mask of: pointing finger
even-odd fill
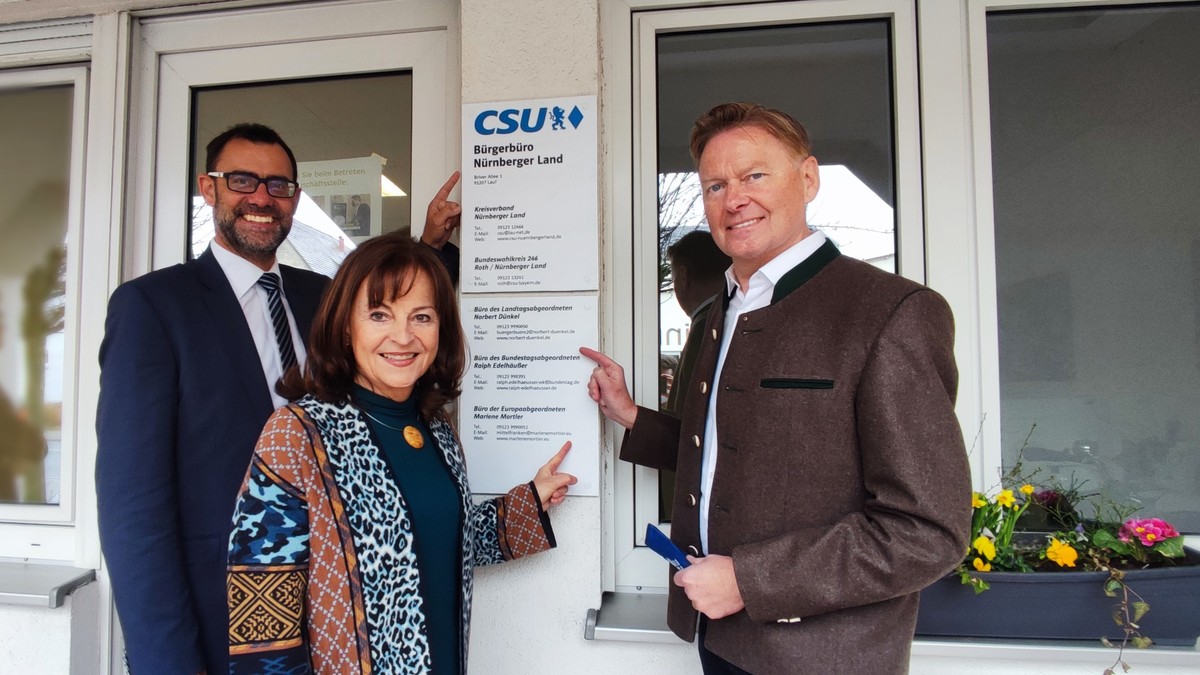
[[[572,445],[571,441],[566,441],[560,450],[547,462],[546,466],[552,474],[556,473],[558,468],[564,460]]]
[[[455,171],[437,192],[435,199],[443,201],[447,199],[460,177],[460,171]]]
[[[587,347],[580,347],[579,351],[582,355],[598,364],[602,369],[607,370],[609,367],[619,365],[601,352]]]

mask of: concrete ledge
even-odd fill
[[[78,588],[95,580],[95,570],[55,565],[7,562],[0,562],[0,603],[18,605],[47,606],[52,609],[62,607],[66,597]]]
[[[914,662],[962,659],[978,662],[989,661],[1012,664],[1085,664],[1103,667],[1111,665],[1117,654],[1115,649],[1103,647],[1096,641],[1025,640],[923,638],[919,636],[913,642],[912,654]],[[588,609],[584,637],[588,640],[610,640],[634,642],[684,644],[666,626],[667,595],[654,593],[604,592],[598,609]],[[1200,668],[1200,642],[1195,648],[1167,647],[1156,646],[1146,650],[1126,649],[1123,660],[1135,665],[1160,666],[1170,668]]]
[[[599,609],[588,609],[584,638],[590,640],[612,640],[638,642],[684,644],[667,626],[667,594],[604,592]]]

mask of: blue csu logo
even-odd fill
[[[551,123],[550,130],[565,130],[567,122],[577,129],[584,116],[577,106],[573,106],[569,114],[561,107],[554,106],[549,109],[542,107],[535,110],[531,108],[496,110],[485,110],[476,117],[474,124],[476,132],[481,135],[510,134],[519,130],[528,133],[541,132],[549,115]]]

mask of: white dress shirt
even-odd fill
[[[257,284],[258,280],[265,272],[261,268],[219,245],[215,241],[209,246],[239,301],[255,344],[275,408],[288,404],[287,399],[276,394],[275,385],[282,376],[281,361],[276,341],[273,323],[270,316],[266,290]],[[302,368],[305,362],[306,352],[284,289],[281,294],[290,329],[297,362]],[[269,271],[280,276],[282,288],[282,278],[278,262],[274,262]]]
[[[747,289],[744,293],[738,283],[731,267],[725,272],[727,293],[733,293],[724,320],[724,327],[717,364],[712,378],[711,394],[705,425],[705,438],[701,468],[700,521],[700,536],[704,554],[708,553],[708,532],[710,496],[717,460],[719,430],[716,425],[716,414],[719,383],[727,351],[739,317],[743,314],[766,307],[770,304],[775,286],[784,275],[811,255],[827,240],[822,232],[814,232],[765,264],[750,277]]]

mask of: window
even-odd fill
[[[917,139],[914,18],[906,2],[826,3],[800,2],[713,9],[647,13],[635,16],[635,39],[645,46],[635,67],[635,91],[649,92],[635,103],[634,233],[633,326],[632,384],[637,400],[647,405],[665,401],[672,358],[678,355],[690,322],[672,295],[667,248],[686,233],[705,228],[688,140],[693,121],[716,103],[746,99],[787,110],[808,128],[822,172],[821,195],[809,208],[810,224],[824,231],[846,253],[924,281]],[[647,522],[669,523],[671,477],[643,467],[617,466],[618,494],[631,494],[632,510],[618,510],[614,529],[617,542],[616,588],[661,587],[666,582],[658,560],[638,547]]]
[[[387,229],[405,229],[423,221],[426,202],[452,171],[457,126],[448,123],[447,40],[448,8],[428,2],[428,12],[379,12],[368,4],[343,7],[307,4],[272,13],[276,38],[265,44],[245,19],[262,11],[255,8],[194,16],[150,18],[141,21],[141,42],[134,58],[153,81],[139,82],[138,111],[131,133],[141,152],[133,158],[138,176],[154,181],[138,189],[152,192],[155,200],[135,202],[126,232],[125,279],[173,263],[203,249],[207,226],[199,223],[193,235],[191,219],[196,176],[204,160],[204,143],[236,122],[259,121],[278,129],[302,162],[358,160],[363,171],[368,161],[406,197],[384,197],[381,182],[338,193],[314,177],[299,180],[314,202],[308,204],[334,224],[327,234],[336,239],[340,228],[350,249],[354,240]],[[354,197],[372,213],[363,226],[344,227]]]
[[[687,144],[693,121],[713,105],[724,101],[749,100],[784,110],[803,123],[814,141],[814,153],[821,165],[821,191],[808,209],[809,226],[826,234],[845,254],[871,262],[889,271],[896,271],[894,146],[889,22],[883,18],[866,20],[659,34],[657,41],[659,208],[658,231],[658,283],[664,294],[659,308],[660,362],[663,374],[659,405],[663,407],[672,387],[679,354],[690,327],[690,318],[674,295],[668,249],[690,232],[707,229],[700,197],[700,187]],[[674,473],[659,472],[660,521],[669,522]],[[722,270],[692,270],[691,276],[706,272],[716,279]]]
[[[411,226],[408,193],[413,190],[412,171],[413,77],[410,71],[308,79],[274,83],[209,86],[192,91],[194,126],[192,141],[192,256],[199,256],[212,240],[212,211],[199,194],[195,176],[204,172],[205,144],[231,126],[250,119],[272,127],[287,141],[299,164],[300,202],[291,232],[278,253],[282,263],[331,275],[356,242],[387,232],[408,232]]]
[[[1200,4],[1106,7],[1048,11],[994,11],[987,14],[987,49],[989,74],[1002,456],[1006,468],[1019,461],[1041,481],[1054,479],[1108,499],[1138,503],[1145,514],[1167,519],[1183,531],[1200,532],[1200,240],[1194,194],[1200,175],[1194,159],[1200,151],[1195,123],[1200,117],[1200,57],[1194,39],[1200,32]]]
[[[116,265],[119,234],[110,230],[120,182],[112,179],[123,138],[120,132],[95,134],[95,129],[119,130],[123,108],[114,91],[96,83],[115,84],[110,71],[91,61],[93,52],[108,47],[120,21],[116,15],[7,25],[0,36],[0,161],[4,175],[0,228],[5,244],[0,245],[0,296],[0,361],[0,387],[23,425],[37,427],[43,442],[41,462],[18,480],[16,500],[0,502],[0,557],[98,567],[99,555],[94,536],[94,491],[90,488],[95,447],[93,430],[98,382],[97,361],[110,278]],[[39,266],[46,274],[27,303],[21,293],[30,272]],[[16,440],[5,430],[0,444]],[[47,266],[51,254],[62,259]],[[30,319],[23,333],[22,318]]]
[[[75,417],[78,352],[81,178],[86,100],[86,71],[76,66],[0,73],[0,163],[5,179],[0,189],[0,305],[0,520],[47,524],[68,523],[73,519],[77,421]],[[55,539],[61,546],[42,541],[44,556],[69,558],[69,537]],[[29,552],[25,542],[11,542],[0,548],[0,556]]]
[[[58,504],[61,500],[62,415],[68,201],[70,175],[73,86],[60,84],[0,92],[0,129],[5,181],[0,189],[6,213],[0,221],[0,235],[6,243],[0,259],[0,503]]]
[[[357,242],[382,233],[411,230],[411,202],[412,72],[395,72],[256,84],[197,88],[193,93],[195,122],[192,140],[191,205],[191,255],[201,255],[214,236],[212,211],[200,194],[194,177],[204,172],[207,142],[238,122],[255,121],[276,129],[296,155],[301,196],[290,234],[277,253],[281,263],[331,276]]]

